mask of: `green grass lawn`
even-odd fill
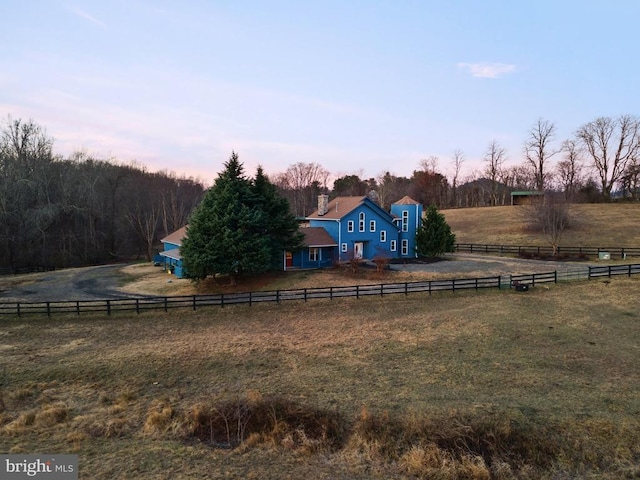
[[[0,450],[15,453],[78,453],[81,478],[477,478],[600,478],[611,479],[640,477],[640,372],[638,365],[640,330],[637,296],[640,278],[615,278],[607,283],[600,280],[538,287],[527,292],[489,291],[400,296],[231,307],[193,312],[150,313],[137,316],[4,319],[0,335],[0,430]]]

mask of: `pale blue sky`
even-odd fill
[[[386,170],[408,177],[424,157],[440,156],[439,170],[449,174],[453,150],[460,149],[466,156],[465,171],[482,167],[482,158],[493,138],[507,149],[509,164],[520,163],[527,131],[540,117],[556,123],[558,144],[583,124],[601,115],[639,114],[638,24],[640,4],[639,0],[577,1],[572,0],[302,1],[3,0],[0,4],[0,116],[35,120],[55,139],[55,152],[66,155],[79,148],[100,157],[112,157],[122,162],[137,160],[153,171],[166,168],[180,174],[200,176],[210,184],[234,149],[251,176],[259,163],[272,175],[297,162],[316,162],[335,175],[358,173],[370,178]]]

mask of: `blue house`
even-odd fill
[[[180,249],[182,242],[186,235],[187,226],[184,226],[161,240],[164,250],[158,254],[163,258],[163,269],[172,273],[178,278],[182,278],[186,277],[182,262],[182,257],[180,253]]]
[[[416,258],[415,245],[416,232],[422,221],[423,208],[421,204],[407,196],[392,204],[390,213],[386,211],[367,196],[338,197],[330,201],[327,195],[322,194],[318,200],[318,209],[306,218],[306,224],[299,229],[303,234],[303,246],[300,250],[292,252],[284,252],[283,264],[284,270],[304,268],[322,268],[353,259],[371,260],[380,256],[391,259]],[[164,259],[164,268],[180,278],[187,276],[182,264],[180,249],[187,227],[185,226],[161,240],[165,250],[159,253]]]
[[[391,206],[391,212],[386,211],[368,197],[364,196],[337,197],[329,202],[328,195],[320,195],[318,201],[318,209],[307,218],[309,226],[301,231],[322,229],[333,241],[334,246],[325,241],[320,244],[305,240],[302,251],[290,255],[291,261],[285,265],[296,268],[305,268],[311,263],[319,262],[319,267],[352,259],[365,259],[370,260],[378,256],[382,256],[392,259],[411,258],[415,257],[415,235],[422,218],[422,205],[406,196]],[[309,237],[315,239],[317,233],[313,232]]]

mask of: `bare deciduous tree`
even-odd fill
[[[555,125],[551,122],[540,118],[530,130],[529,135],[524,145],[524,152],[527,163],[534,173],[535,185],[536,190],[540,191],[544,191],[550,176],[550,170],[548,165],[550,158],[559,152],[551,147],[551,143],[555,135]]]
[[[620,181],[625,171],[627,164],[638,155],[640,148],[640,121],[636,117],[629,115],[622,115],[615,119],[608,117],[600,117],[580,127],[576,133],[577,138],[582,144],[587,152],[600,180],[602,194],[605,200],[609,200],[614,186]]]
[[[320,165],[315,163],[309,163],[299,162],[289,166],[287,171],[276,176],[273,182],[280,190],[281,194],[288,199],[296,215],[301,216],[305,216],[311,213],[317,205],[316,199],[319,192],[327,189],[327,183],[330,173]]]
[[[570,225],[571,220],[567,203],[558,195],[549,194],[545,196],[544,201],[535,203],[525,211],[529,213],[532,225],[536,228],[543,234],[552,248],[552,255],[557,255],[558,250],[563,233]]]
[[[451,185],[452,189],[452,198],[451,202],[453,207],[459,207],[459,202],[457,189],[460,176],[462,169],[462,165],[464,162],[464,155],[462,151],[458,149],[456,149],[453,154],[452,159],[452,181]]]
[[[635,156],[628,164],[621,179],[621,185],[624,196],[633,200],[636,201],[640,199],[640,160]]]
[[[579,146],[575,140],[566,140],[562,145],[562,150],[565,154],[563,159],[558,162],[556,166],[556,177],[560,187],[563,191],[567,201],[573,201],[578,190],[582,183],[582,171],[583,167],[581,159],[581,154]]]
[[[486,164],[484,172],[490,182],[490,187],[491,205],[498,205],[498,185],[500,177],[506,157],[506,150],[500,146],[499,142],[494,139],[490,143],[484,158]]]

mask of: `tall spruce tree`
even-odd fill
[[[445,219],[444,215],[439,213],[435,205],[432,205],[428,208],[426,216],[416,233],[416,253],[421,257],[435,258],[440,256],[445,253],[454,251],[455,237]]]
[[[290,214],[287,201],[279,197],[275,188],[259,169],[255,180],[247,179],[237,155],[234,151],[225,167],[190,218],[187,234],[181,247],[184,266],[190,278],[196,281],[215,274],[229,275],[234,284],[239,275],[261,273],[277,268],[285,250],[299,247],[301,239],[295,218]]]

